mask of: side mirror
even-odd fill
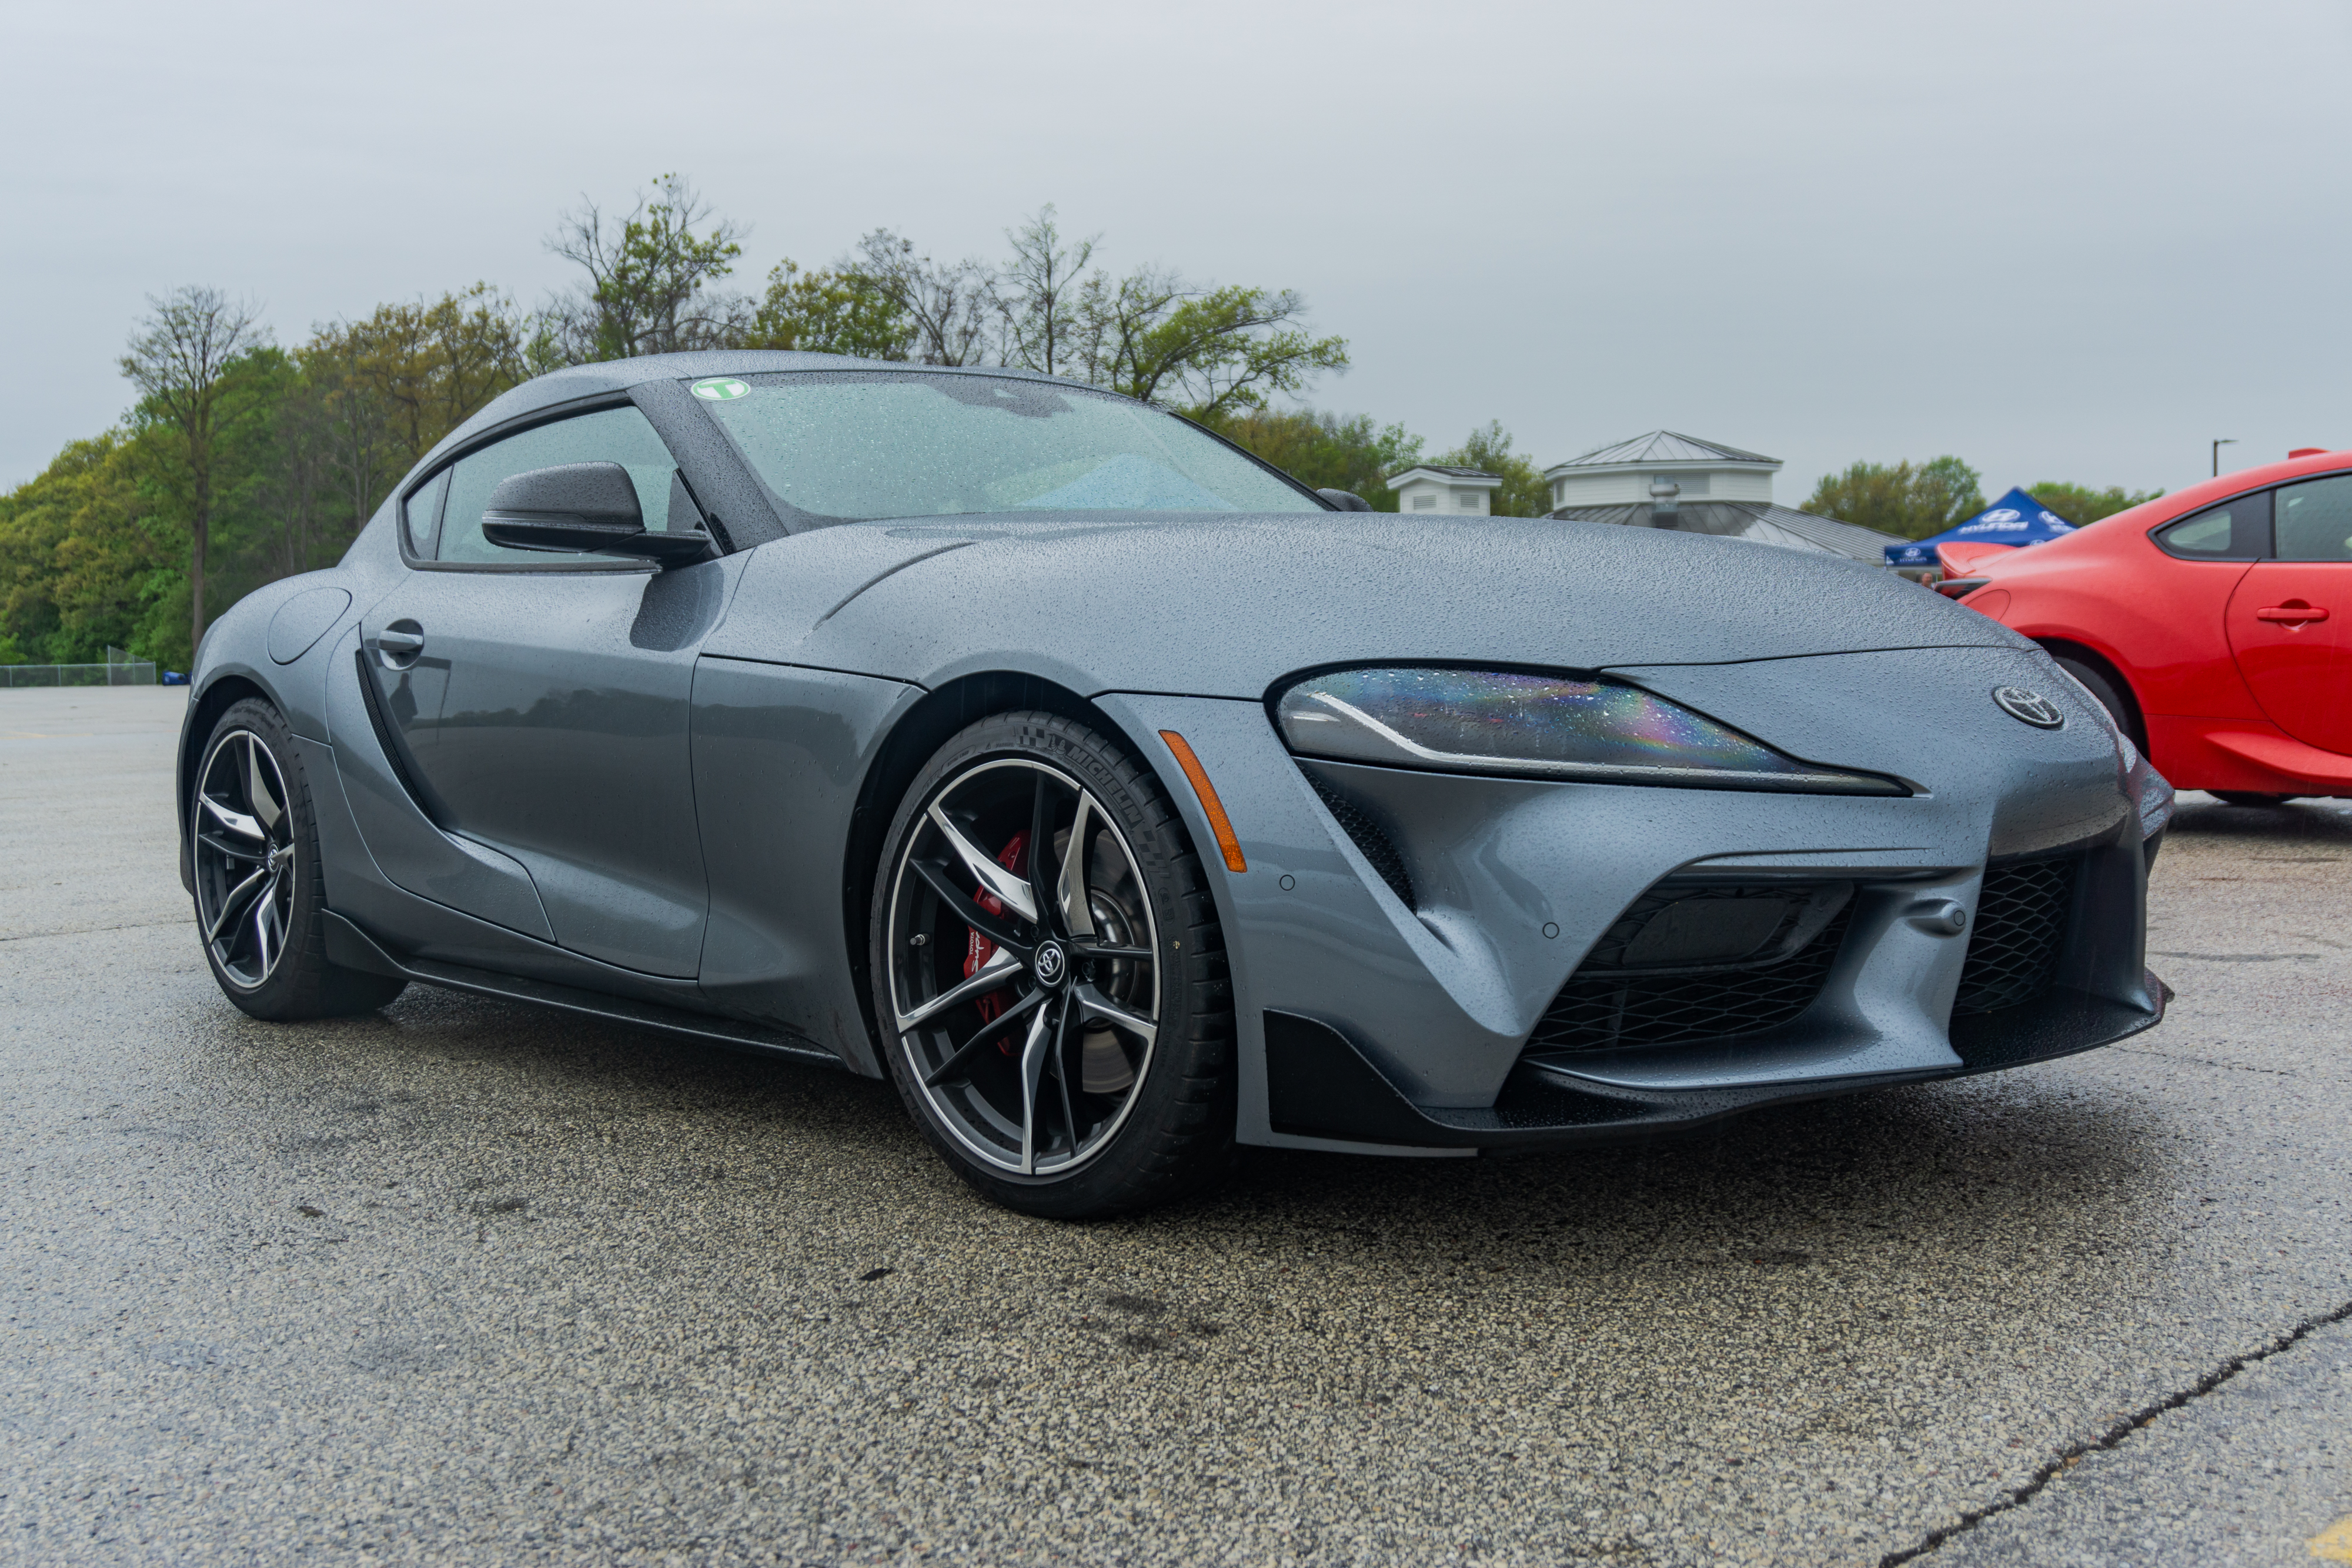
[[[1321,488],[1317,493],[1339,511],[1355,512],[1369,512],[1376,509],[1365,498],[1352,492],[1335,488]]]
[[[704,531],[655,532],[645,529],[635,485],[625,465],[605,461],[557,465],[517,474],[501,482],[493,492],[483,517],[482,533],[490,542],[509,548],[549,552],[614,554],[666,562],[700,558],[711,549],[712,538]]]

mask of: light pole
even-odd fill
[[[2212,476],[2218,477],[2219,470],[2219,449],[2221,445],[2238,444],[2235,438],[2215,439],[2211,444],[2212,451]]]

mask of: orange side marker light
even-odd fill
[[[1163,729],[1160,734],[1195,791],[1229,870],[1240,873],[1247,870],[1246,861],[1222,802],[1205,770],[1190,745],[1180,733]]]

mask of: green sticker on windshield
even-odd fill
[[[711,401],[731,401],[746,396],[751,389],[745,382],[734,378],[722,377],[708,379],[692,383],[690,391],[698,397]]]

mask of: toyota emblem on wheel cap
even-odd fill
[[[1036,950],[1034,962],[1034,971],[1039,981],[1048,987],[1057,986],[1063,977],[1066,966],[1064,951],[1057,943],[1046,942]]]
[[[2038,692],[2016,686],[2003,686],[1994,689],[1992,696],[1997,706],[2011,716],[2036,727],[2054,730],[2063,727],[2065,717],[2055,705]]]

